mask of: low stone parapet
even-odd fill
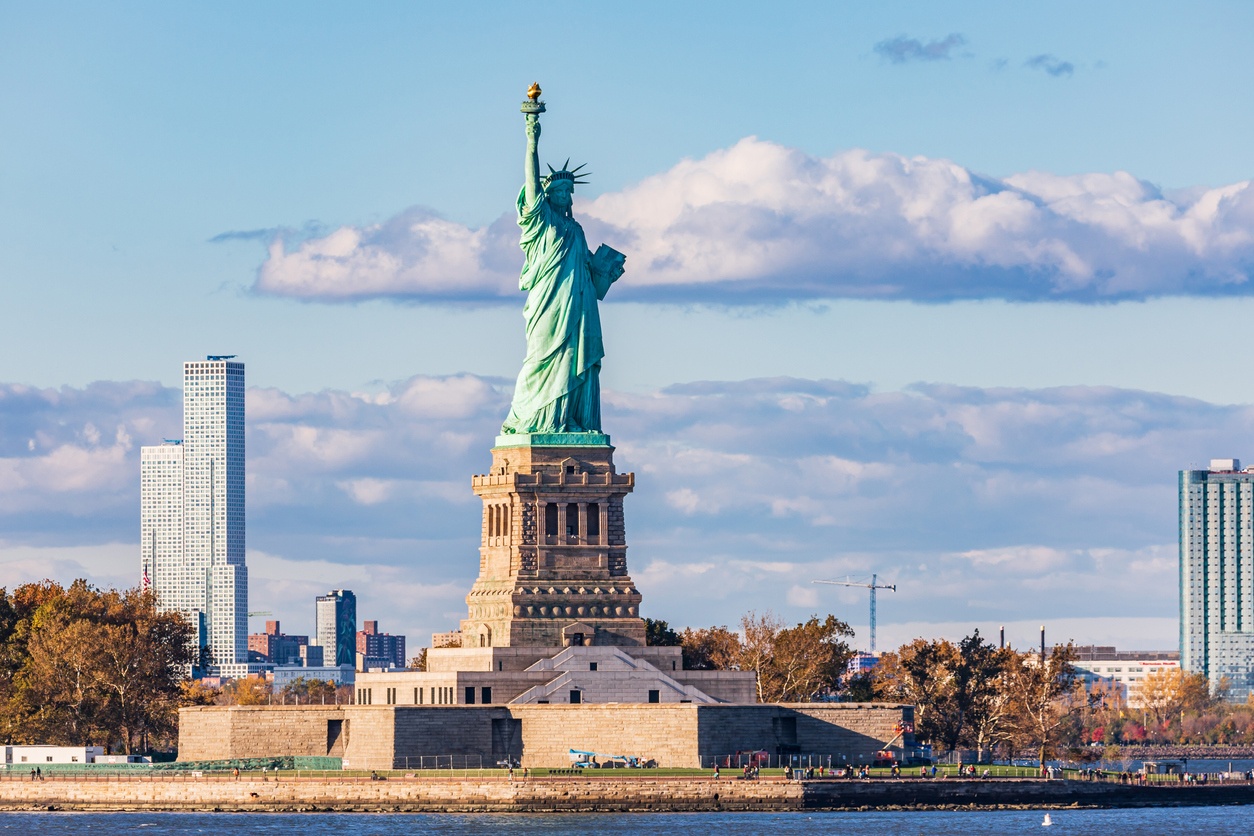
[[[1044,780],[935,780],[799,781],[648,777],[614,778],[552,778],[508,779],[404,777],[375,780],[368,778],[281,778],[266,780],[208,776],[175,778],[155,775],[142,778],[113,776],[102,779],[0,780],[0,810],[130,811],[413,812],[528,812],[755,811],[776,812],[841,809],[1036,808],[1243,804],[1254,802],[1254,787],[1243,785],[1192,786],[1188,785],[1144,786]]]
[[[550,779],[506,780],[414,778],[369,779],[357,778],[253,780],[210,777],[179,780],[152,777],[147,779],[0,781],[0,810],[125,811],[325,811],[460,812],[629,812],[652,811],[783,811],[803,809],[804,790],[800,784],[771,781],[664,779]]]

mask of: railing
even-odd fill
[[[1075,781],[1143,785],[1175,785],[1202,786],[1220,784],[1235,785],[1254,784],[1254,771],[1238,772],[1217,772],[1197,773],[1193,772],[1157,774],[1094,768],[1066,770],[1065,775],[1066,779]]]
[[[822,769],[824,774],[849,767],[856,769],[864,765],[872,766],[871,760],[849,760],[847,756],[836,754],[777,754],[765,752],[741,751],[736,753],[706,757],[702,757],[702,767],[712,769],[717,766],[721,769],[742,770],[747,766],[768,769],[782,770],[785,766],[803,770],[814,769]]]
[[[483,755],[453,755],[429,755],[394,757],[392,768],[396,770],[452,770],[483,769],[487,767],[496,769],[508,767],[503,756],[501,766],[494,763],[485,763]]]
[[[975,776],[968,775],[956,765],[899,765],[894,775],[892,764],[867,758],[850,758],[846,755],[813,753],[809,754],[780,754],[761,752],[742,751],[732,754],[702,758],[702,768],[711,771],[716,767],[729,778],[743,776],[746,767],[758,767],[758,777],[780,777],[787,766],[794,770],[792,779],[825,778],[849,779],[861,777],[864,768],[869,779],[956,779],[983,780],[987,778],[1018,779],[1040,778],[1037,767],[1020,767],[997,765],[980,765]]]

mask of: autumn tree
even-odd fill
[[[756,672],[759,701],[767,702],[807,702],[837,690],[841,677],[854,653],[844,639],[854,636],[853,631],[847,624],[830,615],[821,620],[815,616],[790,628],[784,627],[783,622],[769,611],[760,615],[752,612],[741,618],[742,639],[736,667]]]
[[[873,679],[877,696],[888,701],[907,703],[915,706],[914,717],[915,734],[919,739],[944,748],[953,748],[961,732],[961,719],[954,705],[955,678],[954,670],[958,663],[959,651],[953,643],[943,639],[931,641],[920,638],[900,647],[896,652],[883,653],[873,671]]]
[[[695,629],[688,627],[680,634],[663,621],[646,621],[651,645],[682,646],[684,668],[690,670],[732,670],[753,671],[757,676],[758,699],[763,702],[810,701],[836,691],[853,652],[844,639],[854,636],[850,626],[830,615],[820,619],[817,615],[790,628],[770,611],[760,614],[751,612],[742,617],[739,634],[724,626]]]
[[[217,705],[264,705],[272,702],[273,690],[271,683],[260,676],[250,676],[229,681],[222,688],[217,700]]]
[[[1062,731],[1073,713],[1087,704],[1087,699],[1072,662],[1075,657],[1074,646],[1055,646],[1047,659],[1033,653],[1015,653],[1006,665],[1006,684],[1012,703],[1007,725],[1017,745],[1036,749],[1039,763],[1044,763],[1048,755],[1060,741]]]
[[[952,750],[961,746],[976,749],[981,758],[1009,737],[1011,715],[1015,708],[1008,685],[1007,669],[1017,657],[1012,650],[999,648],[983,639],[977,630],[956,644],[945,639],[930,640],[919,638],[892,652],[883,654],[870,674],[871,692],[878,699],[915,705],[915,733],[918,738],[943,750]]]
[[[84,619],[74,618],[56,608],[40,608],[31,620],[31,635],[27,645],[28,659],[18,675],[14,709],[16,713],[25,717],[29,740],[58,745],[72,745],[90,742],[109,744],[105,700],[97,687],[98,649],[103,639],[101,627]]]
[[[148,745],[151,737],[172,734],[181,696],[180,678],[193,657],[191,626],[177,614],[157,612],[153,593],[137,590],[98,590],[80,579],[66,588],[50,581],[18,587],[10,596],[0,589],[0,691],[5,695],[5,737],[16,742],[118,745],[127,753]]]
[[[1156,726],[1162,728],[1170,719],[1179,717],[1186,712],[1198,713],[1207,709],[1211,703],[1209,684],[1204,674],[1187,672],[1178,668],[1158,668],[1147,675],[1141,685],[1141,703],[1154,719]]]
[[[337,698],[337,687],[335,683],[328,681],[301,677],[284,686],[279,693],[279,700],[284,703],[309,704],[336,704]]]
[[[854,653],[845,640],[855,634],[850,626],[829,614],[821,621],[816,615],[794,627],[782,630],[776,635],[773,659],[769,671],[777,683],[778,702],[808,702],[836,691]]]
[[[180,685],[180,696],[179,700],[181,706],[206,706],[216,704],[222,692],[221,688],[211,686],[199,679],[186,679]]]
[[[742,670],[753,671],[757,676],[758,701],[763,702],[774,701],[775,687],[769,670],[773,656],[775,638],[783,627],[783,623],[769,611],[761,615],[751,612],[741,618],[742,635],[741,646],[737,661]]]
[[[680,643],[683,650],[683,665],[686,670],[709,670],[732,669],[738,666],[742,649],[740,636],[725,626],[720,626],[695,630],[687,627],[682,634]]]
[[[977,629],[957,645],[958,655],[953,671],[954,687],[953,707],[959,716],[957,742],[974,748],[981,759],[1005,738],[1012,703],[1005,682],[1006,668],[1013,658],[1015,652],[1004,648],[998,648],[982,639]]]
[[[108,592],[104,594],[107,623],[101,626],[100,665],[96,682],[109,694],[113,722],[121,733],[126,753],[130,754],[136,744],[145,749],[151,736],[172,734],[177,729],[177,709],[181,703],[183,670],[192,662],[194,651],[192,647],[193,632],[189,624],[177,614],[157,612],[152,594],[132,591],[124,593]]]

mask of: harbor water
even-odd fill
[[[1044,834],[1124,834],[1201,833],[1218,835],[1254,833],[1254,806],[1089,810],[1049,810],[1051,826],[1043,828],[1044,810],[771,813],[500,815],[381,814],[79,813],[0,813],[0,834],[40,834],[44,836],[81,836],[85,834],[259,834],[317,836],[408,836],[412,834],[464,834],[495,833],[584,836],[590,833],[651,835],[660,833],[699,836],[727,833],[811,836],[830,833],[852,836],[960,834],[964,836],[1038,832]]]

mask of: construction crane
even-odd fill
[[[250,617],[264,616],[273,615],[272,611],[250,611],[246,614]]]
[[[869,589],[870,607],[869,612],[870,616],[869,633],[869,651],[873,656],[876,651],[876,589],[883,589],[896,591],[896,585],[878,585],[877,580],[877,574],[872,574],[870,583],[848,580],[815,580],[811,583],[837,585],[851,587],[865,588]]]

